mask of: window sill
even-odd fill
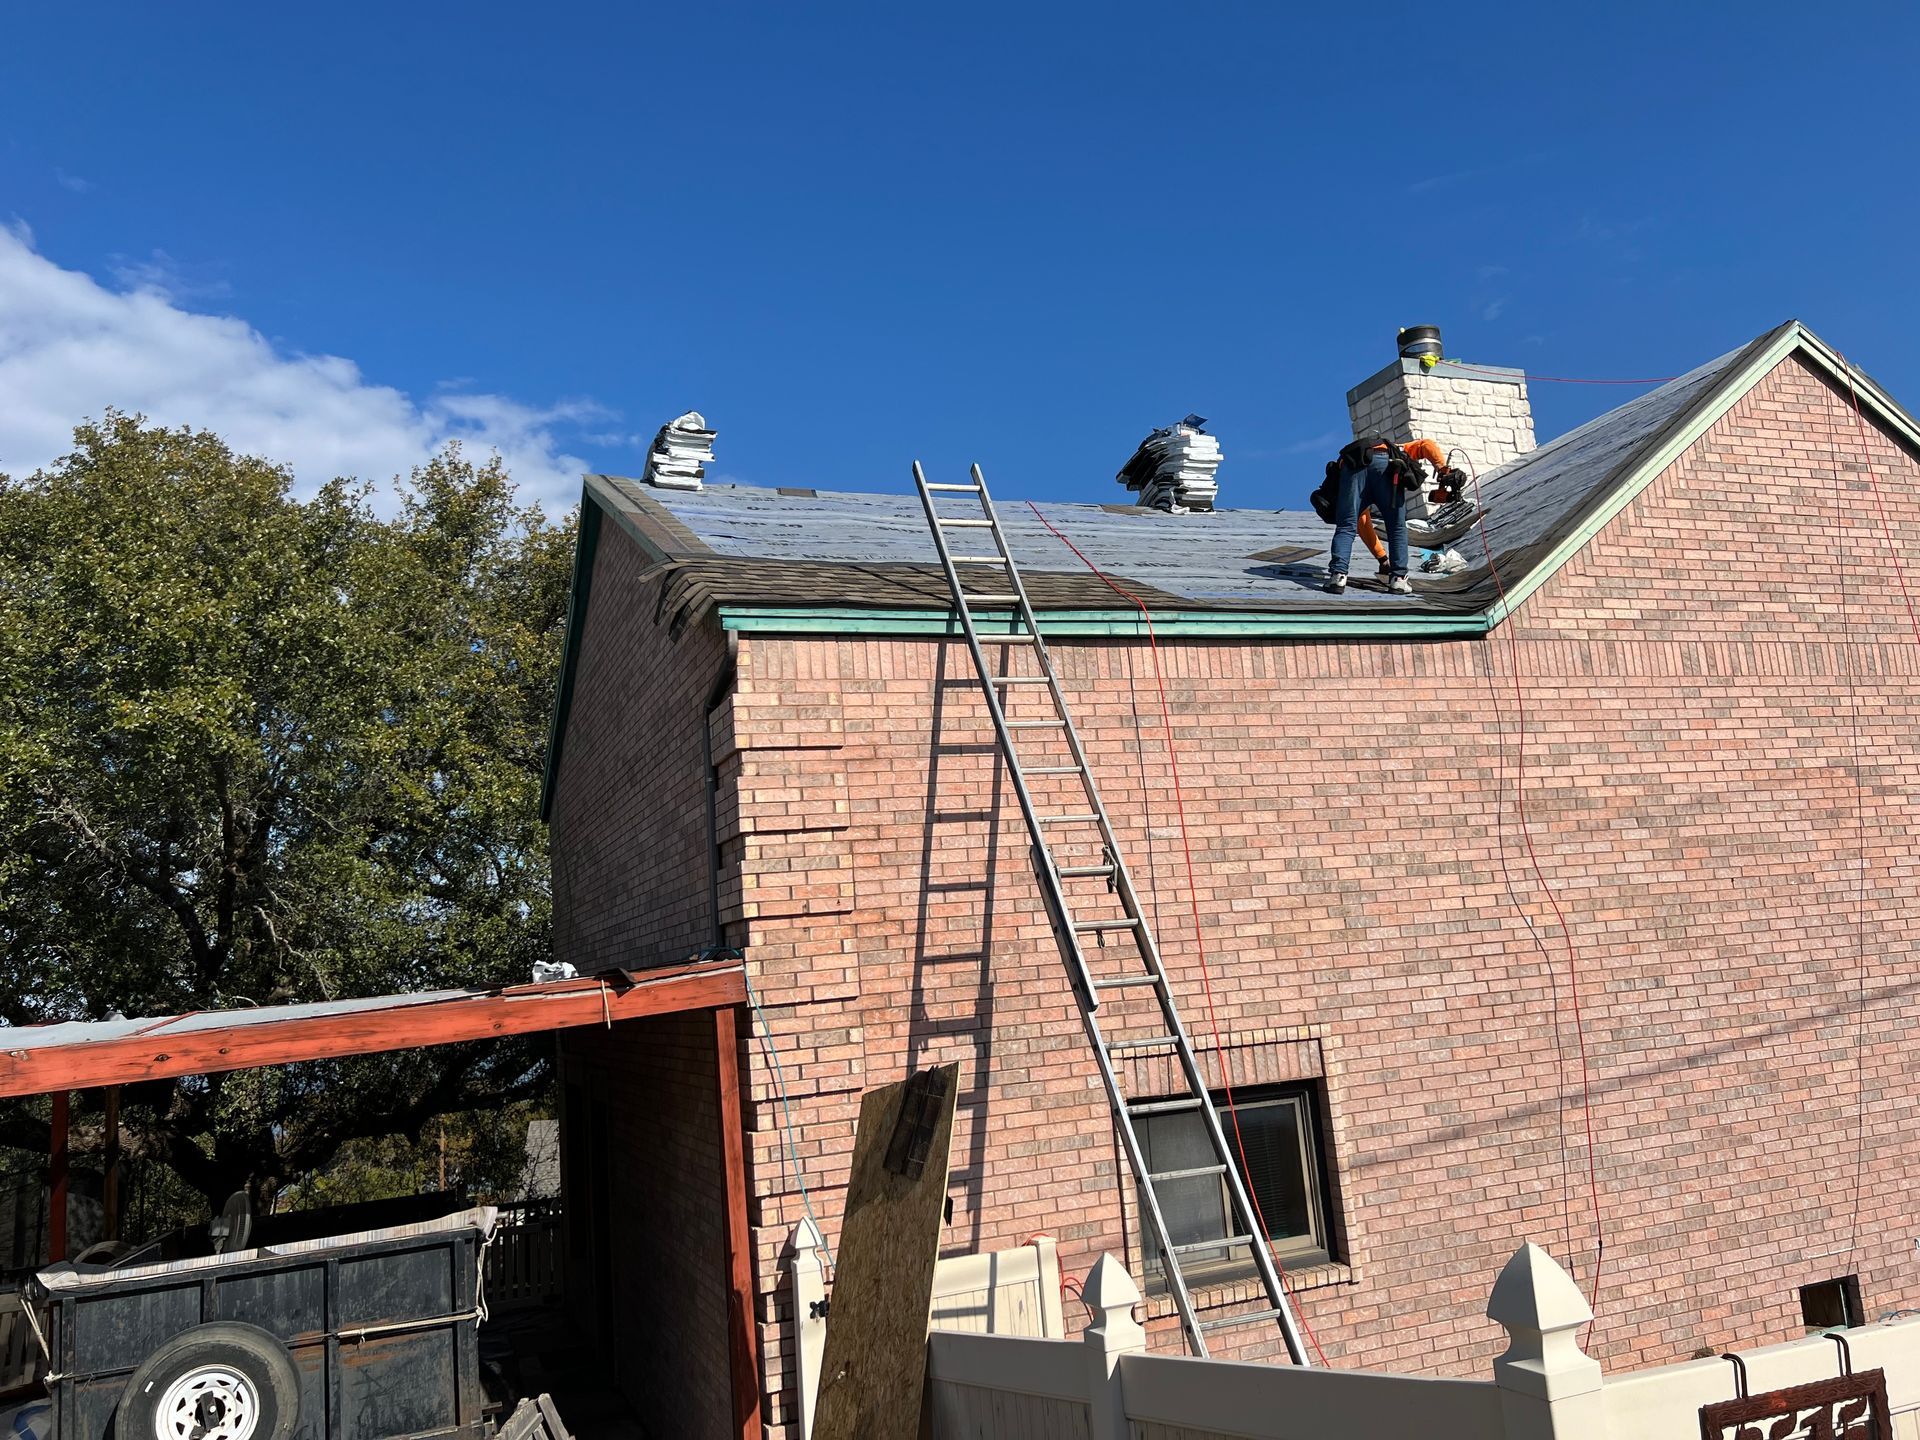
[[[1242,1277],[1212,1281],[1204,1280],[1194,1286],[1191,1293],[1196,1312],[1264,1299],[1265,1291],[1257,1274],[1248,1274]],[[1360,1275],[1355,1267],[1339,1262],[1323,1262],[1285,1270],[1285,1285],[1290,1294],[1359,1283]],[[1171,1293],[1159,1288],[1144,1298],[1145,1318],[1150,1320],[1178,1314],[1178,1308]]]

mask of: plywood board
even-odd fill
[[[934,1273],[944,1212],[959,1065],[950,1063],[903,1082],[868,1091],[862,1100],[829,1310],[812,1440],[915,1440],[919,1434]],[[916,1107],[923,1123],[911,1125]]]

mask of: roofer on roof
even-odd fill
[[[1408,540],[1406,506],[1408,492],[1425,484],[1417,461],[1426,460],[1439,472],[1445,465],[1445,451],[1431,439],[1416,439],[1403,448],[1388,439],[1378,437],[1354,441],[1339,453],[1334,489],[1333,522],[1335,526],[1325,590],[1335,594],[1344,593],[1359,516],[1368,508],[1378,512],[1387,529],[1389,592],[1404,595],[1413,593],[1408,578]]]
[[[1327,463],[1324,481],[1308,496],[1311,506],[1322,521],[1330,525],[1334,523],[1335,496],[1339,475],[1339,465],[1336,460]],[[1387,545],[1379,536],[1371,510],[1362,508],[1357,521],[1357,537],[1375,558],[1381,575],[1387,575],[1391,569]]]

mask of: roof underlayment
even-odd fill
[[[660,560],[689,567],[694,585],[719,605],[864,607],[944,610],[948,604],[918,501],[906,482],[893,494],[710,485],[697,492],[656,489],[622,477],[595,477],[589,495],[633,524]],[[1310,511],[1230,509],[1176,516],[1131,505],[1049,503],[1045,516],[1104,570],[1155,605],[1207,611],[1360,615],[1457,615],[1485,610],[1495,597],[1479,534],[1455,542],[1470,568],[1451,577],[1416,577],[1413,598],[1395,597],[1359,578],[1346,595],[1332,598],[1320,591],[1330,530]],[[1728,353],[1480,477],[1486,538],[1509,585],[1571,531],[1638,460],[1790,326]],[[1060,577],[1035,585],[1038,609],[1077,604],[1111,607],[1118,603],[1020,499],[997,500],[1004,533],[1025,578]]]
[[[1175,516],[1130,505],[1046,504],[1044,512],[1091,560],[1150,608],[1159,635],[1221,638],[1341,637],[1365,640],[1481,635],[1505,618],[1776,365],[1795,352],[1857,396],[1866,412],[1920,455],[1920,426],[1876,385],[1797,321],[1790,321],[1479,478],[1497,583],[1478,532],[1454,542],[1469,568],[1446,578],[1415,575],[1412,597],[1393,596],[1361,566],[1344,596],[1321,591],[1330,531],[1309,511],[1229,509]],[[711,485],[697,492],[667,491],[618,477],[587,476],[565,667],[549,752],[548,793],[564,732],[576,639],[585,615],[600,527],[610,522],[638,544],[665,576],[652,616],[678,632],[711,614],[728,630],[801,634],[957,635],[949,597],[903,457],[899,491],[881,494]],[[1004,532],[1042,626],[1053,637],[1139,635],[1140,617],[1049,532],[1025,502],[1005,494],[995,500]]]
[[[1305,611],[1407,604],[1378,587],[1357,585],[1341,598],[1321,592],[1331,529],[1309,510],[1220,509],[1177,516],[1132,505],[1048,503],[1044,515],[1098,565],[1130,589],[1141,584],[1188,607]],[[855,576],[836,572],[872,566],[932,566],[932,547],[919,499],[909,488],[898,494],[784,491],[723,484],[692,492],[659,491],[614,479],[625,499],[665,510],[712,554],[746,560],[825,563],[820,573],[798,578],[783,596],[791,601],[846,600],[856,591]],[[1489,540],[1501,562],[1548,537],[1602,478],[1722,377],[1735,351],[1481,477]],[[998,499],[1002,527],[1024,579],[1041,572],[1085,573],[1085,567],[1021,500]],[[1416,581],[1415,605],[1455,613],[1487,573],[1476,535],[1456,544],[1472,567],[1465,576]],[[929,603],[945,608],[944,582]]]

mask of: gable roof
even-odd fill
[[[1481,635],[1511,613],[1779,362],[1795,352],[1857,392],[1862,409],[1918,450],[1920,427],[1875,384],[1797,321],[1790,321],[1481,477],[1485,535],[1507,593],[1503,599],[1476,535],[1455,544],[1470,567],[1456,576],[1417,580],[1413,597],[1394,597],[1362,580],[1338,598],[1320,591],[1329,529],[1310,511],[1222,510],[1176,517],[1123,504],[1046,504],[1043,513],[1101,568],[1147,604],[1160,635],[1391,638]],[[890,495],[716,485],[694,492],[658,489],[620,476],[587,476],[567,658],[548,761],[551,788],[599,525],[608,520],[633,539],[667,577],[657,610],[676,632],[711,613],[730,630],[787,633],[958,634],[919,501],[908,485]],[[1141,619],[1051,534],[1024,501],[997,499],[1002,530],[1050,636],[1142,634]]]

